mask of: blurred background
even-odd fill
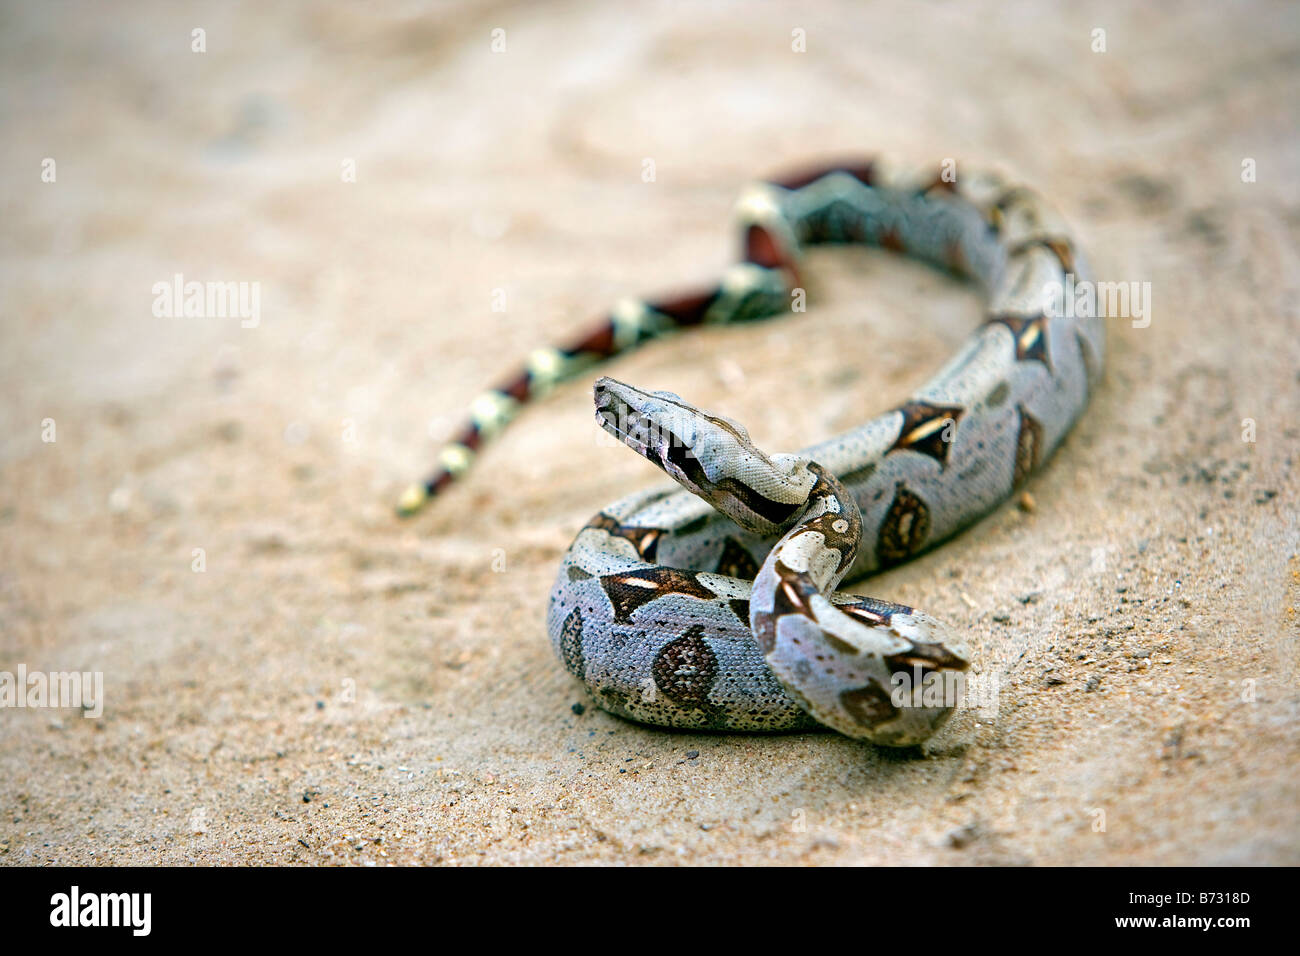
[[[103,671],[104,716],[61,710],[0,710],[0,862],[421,863],[490,862],[1189,863],[1300,862],[1296,660],[1298,387],[1296,102],[1300,99],[1300,13],[1293,3],[755,3],[3,3],[0,25],[0,669]],[[958,719],[925,756],[892,756],[828,734],[761,738],[674,734],[633,726],[596,710],[551,657],[542,623],[551,574],[573,534],[602,504],[659,479],[641,462],[596,440],[586,379],[567,384],[523,415],[452,492],[411,523],[392,518],[395,492],[426,474],[472,398],[537,346],[568,339],[622,296],[669,291],[714,279],[736,254],[729,209],[746,180],[814,160],[883,153],[909,163],[995,166],[1049,196],[1074,225],[1101,278],[1153,283],[1151,327],[1112,323],[1106,383],[1066,445],[1030,485],[1035,510],[1004,509],[947,547],[854,590],[923,607],[965,629],[1005,688],[997,720]],[[808,314],[676,338],[619,361],[610,371],[744,421],[762,447],[789,450],[855,425],[921,383],[956,347],[979,315],[973,290],[885,254],[857,250],[814,257]],[[257,316],[169,315],[157,297],[175,278],[257,286]]]

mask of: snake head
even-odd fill
[[[595,382],[594,391],[597,424],[642,456],[669,471],[670,459],[666,452],[672,446],[687,448],[689,440],[694,437],[690,430],[691,423],[684,413],[685,403],[675,394],[664,392],[652,393],[604,376]]]
[[[774,534],[790,524],[807,501],[816,479],[804,459],[788,456],[769,457],[753,445],[745,428],[729,419],[703,411],[668,391],[650,392],[603,376],[594,385],[597,424],[662,469],[681,485],[703,499],[747,529],[762,534]]]

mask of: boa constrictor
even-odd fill
[[[957,354],[912,399],[849,432],[790,455],[766,456],[736,422],[701,411],[671,393],[646,391],[604,377],[595,383],[597,422],[684,486],[638,492],[604,508],[580,533],[564,557],[550,599],[547,626],[557,656],[604,709],[637,721],[670,727],[739,731],[778,731],[824,726],[885,746],[909,746],[925,740],[949,717],[954,701],[894,692],[908,680],[961,673],[970,663],[964,643],[939,621],[910,607],[834,591],[840,582],[900,563],[944,540],[1005,502],[1055,449],[1084,407],[1101,372],[1105,332],[1100,318],[1067,316],[1046,308],[1045,289],[1091,276],[1059,217],[1032,192],[989,175],[918,179],[873,162],[829,166],[752,186],[738,204],[744,256],[716,288],[661,301],[624,303],[572,348],[534,351],[525,370],[475,401],[469,425],[442,453],[438,473],[406,494],[398,508],[410,514],[464,471],[482,443],[513,417],[521,404],[598,361],[685,326],[764,318],[785,311],[798,287],[801,251],[810,245],[856,242],[897,250],[977,281],[988,297],[988,316]]]

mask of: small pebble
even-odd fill
[[[110,494],[108,500],[108,507],[111,513],[116,514],[123,514],[130,508],[131,500],[131,489],[125,485],[121,485],[113,490]]]
[[[959,849],[966,846],[974,840],[979,834],[979,827],[975,824],[968,824],[951,830],[946,836],[947,842],[951,847]]]
[[[1026,513],[1034,513],[1036,510],[1036,501],[1028,491],[1021,493],[1018,500],[1018,506],[1020,510]]]

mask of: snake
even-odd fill
[[[665,472],[676,484],[634,492],[605,507],[581,529],[563,557],[548,603],[546,630],[559,661],[606,711],[634,721],[667,728],[729,732],[780,732],[825,728],[883,747],[915,747],[934,735],[955,710],[973,659],[965,637],[921,609],[837,590],[839,585],[900,564],[936,546],[1012,499],[1061,443],[1095,391],[1104,367],[1105,331],[1100,316],[1063,307],[1050,291],[1090,280],[1091,270],[1062,218],[1039,194],[992,171],[956,174],[955,163],[922,173],[877,159],[822,164],[750,184],[736,203],[742,255],[714,286],[656,299],[624,299],[571,347],[535,349],[522,370],[474,401],[468,423],[441,452],[435,474],[403,495],[398,512],[411,515],[464,474],[483,445],[516,416],[522,406],[600,362],[681,329],[764,319],[791,311],[804,294],[805,252],[815,246],[860,244],[901,253],[974,283],[984,295],[984,318],[951,359],[907,400],[852,430],[791,453],[767,455],[736,420],[701,409],[668,391],[653,391],[601,376],[593,385],[596,424]],[[854,342],[809,337],[797,350],[814,361],[854,349]]]

